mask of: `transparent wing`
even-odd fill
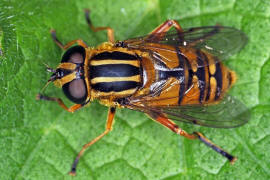
[[[221,60],[227,59],[227,58],[241,50],[244,47],[248,40],[247,36],[241,31],[237,29],[232,27],[218,26],[207,26],[203,27],[196,27],[182,30],[184,32],[178,32],[177,30],[173,29],[166,33],[152,34],[145,36],[129,39],[121,42],[125,47],[143,50],[148,48],[153,43],[164,44],[172,46],[189,47],[199,49],[207,52],[217,57]]]
[[[250,112],[242,102],[231,96],[227,95],[219,104],[213,105],[197,105],[175,106],[170,106],[152,107],[146,106],[145,100],[142,107],[133,104],[129,104],[128,107],[129,108],[147,113],[147,112],[151,112],[153,114],[157,114],[164,117],[175,121],[179,121],[198,125],[219,128],[231,128],[240,126],[248,122],[250,118]]]

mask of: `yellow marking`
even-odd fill
[[[198,66],[196,62],[194,61],[192,61],[191,64],[191,68],[193,72],[197,72]]]
[[[211,75],[214,75],[216,71],[216,65],[214,64],[210,64],[209,66],[209,70]]]
[[[231,78],[231,83],[230,81],[231,85],[231,86],[236,82],[237,78],[236,73],[233,71],[229,71]]]
[[[138,67],[140,66],[140,64],[138,60],[91,60],[90,63],[90,65],[96,66],[99,65],[116,64],[127,64],[132,65]]]
[[[94,98],[109,96],[115,96],[119,97],[120,96],[124,96],[132,94],[138,89],[136,88],[132,89],[131,89],[118,92],[110,91],[112,92],[105,92],[95,91],[93,94],[93,96],[95,96]]]
[[[64,62],[66,63],[62,63],[58,65],[57,70],[59,68],[69,70],[75,70],[76,66],[76,64],[70,63]]]
[[[216,92],[217,84],[217,82],[215,78],[213,77],[211,77],[210,80],[210,85],[211,88],[210,91],[211,89],[210,94],[209,100],[211,100],[209,101],[214,100]]]
[[[197,84],[198,86],[200,85],[196,83],[198,83],[198,77],[195,75],[193,75],[192,83],[195,84]]]
[[[94,84],[102,82],[111,82],[126,81],[131,81],[140,82],[140,75],[134,75],[136,76],[122,77],[97,77],[91,80],[91,84]]]
[[[109,42],[105,42],[101,44],[97,47],[96,48],[96,49],[98,52],[103,50],[108,51],[113,49],[114,47],[115,46],[111,43]]]
[[[207,56],[209,65],[209,71],[211,75],[214,75],[216,71],[216,63],[219,63],[217,62],[216,62],[212,56],[208,54]]]
[[[70,82],[76,78],[76,72],[74,72],[65,76],[60,79],[57,79],[53,82],[56,87],[61,87],[65,84],[69,82]]]

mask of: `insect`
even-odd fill
[[[51,31],[52,38],[59,47],[66,51],[62,57],[61,62],[56,69],[47,67],[48,71],[53,73],[41,92],[45,89],[50,82],[61,88],[68,99],[76,104],[68,108],[60,98],[46,96],[41,93],[37,94],[37,99],[57,102],[61,107],[70,112],[78,110],[95,99],[99,100],[103,104],[109,107],[107,122],[105,131],[85,145],[78,154],[72,166],[70,174],[75,175],[78,162],[84,151],[111,131],[116,108],[127,108],[145,113],[152,119],[179,135],[191,139],[198,139],[233,163],[237,159],[235,157],[213,143],[202,134],[198,132],[188,133],[179,127],[174,121],[178,121],[218,128],[231,128],[241,126],[249,120],[249,110],[239,101],[226,93],[236,81],[236,73],[224,65],[222,61],[240,50],[247,42],[247,37],[243,32],[232,27],[216,26],[199,27],[184,29],[174,20],[167,20],[147,35],[122,41],[115,41],[113,28],[107,27],[93,27],[89,15],[90,11],[86,9],[85,14],[86,20],[91,30],[96,31],[107,31],[108,41],[95,48],[90,48],[81,40],[74,40],[64,45],[57,39],[55,31]]]

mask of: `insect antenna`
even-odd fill
[[[52,81],[56,79],[56,78],[55,74],[53,74],[41,90],[40,93],[37,94],[36,99],[39,100],[43,98],[40,98],[44,96],[41,94],[43,94],[45,90]],[[55,73],[56,71],[56,70],[48,66],[47,64],[43,63],[46,67],[46,69],[48,72],[52,72]]]
[[[46,70],[49,72],[51,72],[55,73],[56,71],[56,70],[50,67],[48,67],[50,66],[45,63],[42,63],[46,66]]]

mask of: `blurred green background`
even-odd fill
[[[227,60],[226,64],[237,72],[239,80],[230,92],[248,106],[253,114],[249,123],[242,127],[235,129],[217,129],[180,124],[181,127],[190,132],[199,130],[216,143],[239,158],[232,167],[225,159],[198,141],[191,141],[178,136],[151,120],[141,113],[124,109],[117,111],[114,131],[93,146],[85,153],[78,166],[78,173],[75,179],[230,179],[270,179],[270,173],[270,79],[270,1],[266,0],[257,1],[249,0],[112,0],[82,0],[78,1],[60,0],[0,0],[0,36],[2,53],[0,57],[0,164],[0,179],[72,179],[67,174],[74,159],[82,145],[103,132],[106,120],[107,108],[94,101],[90,106],[73,114],[66,112],[55,103],[35,101],[35,96],[45,84],[49,76],[43,63],[55,68],[60,61],[62,52],[53,42],[48,31],[53,28],[57,31],[58,37],[63,43],[75,39],[82,39],[91,46],[95,46],[107,40],[105,32],[92,33],[85,22],[83,8],[90,8],[92,20],[95,26],[111,26],[115,31],[116,39],[124,39],[146,34],[167,19],[177,19],[183,28],[195,26],[213,25],[218,24],[235,27],[244,31],[249,36],[249,43],[241,52]],[[67,104],[71,105],[63,95],[61,90],[50,85],[45,93],[49,95],[62,97]]]

